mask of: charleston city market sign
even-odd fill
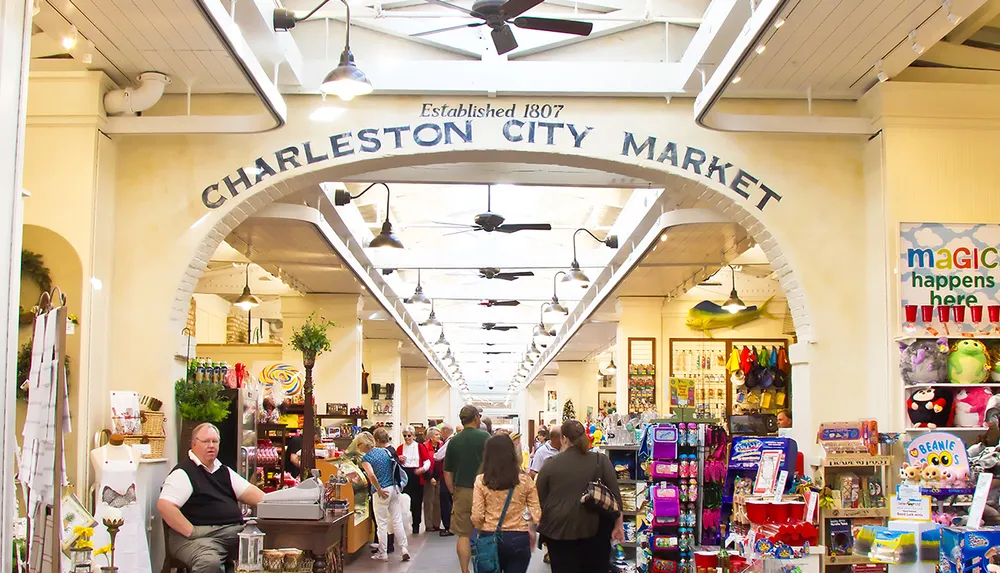
[[[529,103],[499,106],[470,104],[427,104],[421,105],[418,120],[409,123],[366,127],[288,146],[257,158],[250,169],[240,167],[220,180],[205,187],[201,194],[202,203],[209,209],[217,209],[231,198],[236,198],[271,177],[308,166],[401,152],[473,148],[478,137],[507,148],[522,150],[528,147],[541,150],[575,149],[600,151],[599,156],[613,155],[616,161],[623,157],[664,164],[713,180],[728,188],[761,211],[783,198],[767,185],[748,172],[706,151],[650,134],[618,130],[609,134],[587,124],[563,121],[565,105]]]

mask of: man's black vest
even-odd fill
[[[179,463],[174,469],[179,469],[185,472],[191,482],[193,493],[186,503],[180,508],[181,513],[194,525],[226,525],[242,523],[242,516],[232,484],[229,467],[224,466],[214,473],[209,473],[205,467],[197,464],[189,458]]]

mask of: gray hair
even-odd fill
[[[221,433],[217,426],[211,423],[206,422],[200,424],[193,429],[191,435],[191,441],[193,444],[196,440],[196,436],[204,430],[208,428],[214,431],[221,441]]]
[[[440,430],[436,427],[432,427],[428,429],[427,433],[428,437],[430,437],[436,434],[440,434]]]
[[[439,428],[441,432],[447,431],[450,433],[454,433],[454,429],[450,424],[446,423],[441,423],[443,424],[440,424]]]

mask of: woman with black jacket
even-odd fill
[[[621,507],[621,496],[614,468],[608,457],[603,454],[589,451],[589,439],[581,422],[573,420],[562,423],[562,440],[566,450],[549,459],[538,474],[536,484],[543,515],[537,530],[548,547],[552,573],[607,573],[610,563],[612,538],[619,542],[624,540],[623,523],[621,514],[614,520],[602,517],[581,505],[581,498],[588,484],[599,479],[613,494]]]

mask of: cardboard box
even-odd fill
[[[941,573],[987,573],[987,566],[991,564],[1000,565],[1000,528],[996,527],[977,528],[951,527],[942,528],[939,564]]]

